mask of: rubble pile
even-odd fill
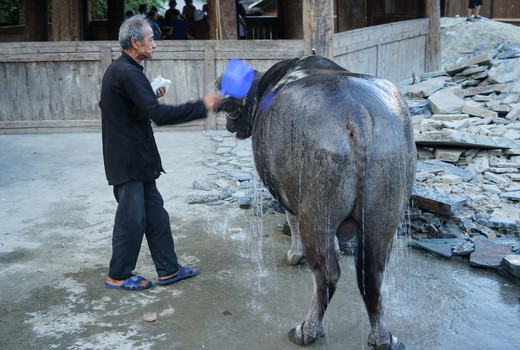
[[[495,48],[480,51],[460,62],[446,67],[440,72],[417,75],[411,81],[398,84],[410,107],[418,153],[416,184],[413,197],[415,206],[433,213],[449,217],[451,222],[456,222],[459,229],[446,231],[439,227],[415,225],[414,230],[428,235],[435,234],[437,238],[458,237],[475,233],[491,238],[504,234],[517,234],[520,225],[520,140],[520,44],[502,44]]]
[[[413,239],[422,240],[411,245],[448,257],[455,255],[468,255],[472,266],[499,269],[503,275],[518,283],[520,276],[512,266],[510,254],[519,254],[520,208],[520,42],[505,42],[493,47],[479,46],[473,53],[445,66],[441,71],[424,74],[414,74],[413,78],[398,85],[408,103],[411,111],[415,138],[418,149],[418,161],[416,181],[411,201],[412,207],[408,212]],[[446,250],[438,250],[442,244]]]

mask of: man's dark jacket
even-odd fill
[[[151,119],[158,125],[168,125],[182,123],[207,116],[206,108],[201,100],[176,106],[160,104],[147,78],[143,72],[143,67],[127,54],[123,52],[121,56],[107,68],[102,81],[101,99],[103,152],[106,175],[109,185],[118,185],[132,180],[146,182],[152,181],[158,178],[163,170],[159,153],[156,144],[151,124]]]

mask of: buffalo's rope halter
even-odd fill
[[[245,101],[247,96],[242,99],[242,106],[239,112],[234,116],[232,116],[228,113],[226,113],[226,118],[231,119],[229,120],[234,120],[238,118],[241,114],[245,106]]]

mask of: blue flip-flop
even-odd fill
[[[145,286],[141,286],[141,281],[145,279],[144,278],[140,276],[135,276],[135,275],[126,279],[122,284],[123,285],[117,286],[110,285],[107,283],[105,283],[106,288],[111,289],[116,289],[133,290],[138,291],[147,289],[151,287],[153,282],[149,281],[148,280],[148,284]]]
[[[182,279],[193,277],[199,274],[199,271],[188,267],[182,266],[180,266],[178,274],[168,279],[160,279],[159,278],[158,283],[162,285],[167,285],[173,283]]]

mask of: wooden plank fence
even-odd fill
[[[100,130],[99,96],[102,77],[107,66],[120,55],[120,47],[116,41],[91,41],[87,42],[28,42],[0,43],[0,76],[2,80],[0,87],[0,133],[29,132],[50,132]],[[207,92],[215,91],[214,82],[223,72],[229,60],[234,57],[240,58],[259,71],[265,71],[279,61],[304,54],[304,42],[300,40],[234,40],[218,41],[208,40],[204,41],[159,41],[153,59],[144,63],[145,73],[151,82],[158,74],[173,81],[171,88],[161,100],[162,103],[177,104],[203,97]],[[413,71],[423,72],[426,60],[426,38],[428,19],[422,19],[388,24],[334,34],[334,61],[351,71],[379,76],[398,83],[412,76]],[[225,116],[213,114],[205,120],[194,121],[174,128],[198,129],[225,129]]]
[[[104,42],[34,42],[0,43],[0,76],[3,82],[0,87],[0,132],[53,132],[57,131],[96,128],[100,127],[100,111],[98,106],[102,76],[109,63],[120,56],[120,47],[116,41]],[[177,104],[203,97],[207,92],[214,91],[214,82],[223,72],[229,60],[234,57],[240,58],[258,70],[264,71],[277,62],[303,54],[303,42],[299,40],[261,41],[162,41],[158,42],[153,60],[143,62],[144,72],[151,81],[158,75],[173,81],[169,91],[160,101],[164,103]],[[194,121],[181,126],[188,128],[222,128],[225,122],[224,117],[212,115],[206,121]]]
[[[398,22],[353,30],[335,34],[333,48],[335,62],[353,72],[366,74],[381,77],[396,83],[412,77],[413,71],[425,72],[426,63],[428,26],[429,20],[425,18]]]

